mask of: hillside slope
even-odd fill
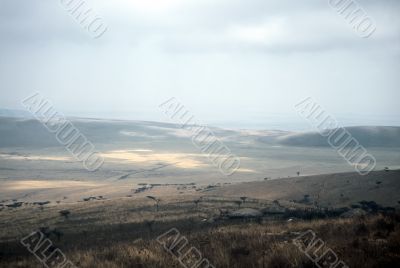
[[[377,171],[369,173],[368,175],[362,176],[357,173],[343,173],[287,178],[264,181],[242,183],[223,187],[209,191],[209,195],[237,197],[245,196],[250,198],[254,198],[272,200],[290,200],[303,201],[306,195],[312,204],[315,201],[324,206],[331,206],[338,207],[351,205],[363,200],[368,201],[374,201],[380,205],[396,207],[400,205],[400,170],[395,170],[391,171]]]
[[[346,127],[345,129],[361,144],[366,147],[400,147],[400,127],[382,126],[360,126],[356,127]],[[327,141],[327,137],[323,137],[323,136],[316,132],[306,132],[304,133],[295,133],[278,137],[276,140],[276,142],[283,145],[296,146],[329,146]]]

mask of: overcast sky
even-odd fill
[[[179,99],[198,120],[204,123],[241,126],[245,127],[251,123],[270,126],[272,121],[302,120],[293,107],[299,101],[310,96],[317,100],[329,113],[354,124],[373,124],[400,125],[400,15],[400,0],[357,1],[376,23],[376,31],[368,38],[359,37],[349,23],[330,6],[327,0],[302,1],[282,0],[86,0],[88,6],[102,17],[109,29],[96,40],[64,9],[59,0],[0,0],[0,108],[22,109],[20,101],[34,91],[38,91],[54,102],[55,109],[71,115],[124,118],[166,121],[165,115],[159,110],[158,105],[171,97]]]

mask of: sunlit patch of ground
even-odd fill
[[[71,161],[72,159],[71,157],[65,156],[56,156],[32,155],[24,155],[14,154],[0,153],[0,158],[12,160],[25,160],[44,161]]]
[[[154,150],[144,149],[136,149],[134,150],[128,150],[126,151],[133,152],[151,152]]]
[[[241,168],[240,168],[236,170],[236,172],[251,173],[256,173],[256,171],[251,169]]]
[[[187,169],[204,167],[209,164],[204,162],[197,159],[196,158],[205,156],[198,154],[172,153],[153,153],[152,151],[148,151],[142,150],[143,151],[131,150],[116,150],[114,151],[110,151],[100,154],[108,161],[121,161],[133,163],[144,164],[149,164],[160,163],[160,162],[180,168]]]
[[[49,180],[23,180],[21,181],[10,181],[2,182],[2,186],[3,190],[20,190],[43,189],[62,188],[75,187],[92,187],[99,186],[99,184],[94,182],[73,181],[67,180],[47,181]]]
[[[120,131],[121,135],[123,135],[133,137],[150,138],[157,138],[162,139],[166,137],[162,135],[152,135],[142,132],[123,131]]]
[[[4,199],[18,199],[18,201],[30,202],[41,201],[45,201],[43,200],[54,202],[58,200],[64,200],[64,202],[75,202],[91,196],[122,196],[130,190],[124,185],[117,185],[117,187],[113,184],[101,182],[89,181],[57,180],[58,181],[46,180],[38,180],[26,179],[28,180],[4,181],[2,183],[2,187],[0,190],[0,196]]]

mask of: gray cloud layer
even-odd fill
[[[380,117],[382,121],[395,124],[396,120],[385,121],[386,118],[400,118],[398,105],[400,24],[399,17],[400,1],[357,1],[376,22],[376,32],[368,39],[358,37],[347,21],[328,5],[328,1],[250,0],[153,0],[85,1],[108,24],[108,30],[100,39],[92,39],[63,8],[59,1],[38,1],[4,0],[0,4],[0,70],[1,92],[0,107],[20,108],[19,101],[36,89],[52,100],[57,108],[67,113],[100,116],[120,116],[138,119],[165,120],[156,105],[171,97],[177,97],[200,119],[206,122],[221,121],[262,121],[276,114],[296,118],[293,104],[308,96],[315,97],[332,115],[356,115],[361,125],[372,115]]]

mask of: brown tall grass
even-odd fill
[[[113,226],[112,228],[96,229],[91,232],[70,234],[55,243],[77,267],[116,267],[183,267],[174,256],[170,254],[155,240],[157,236],[173,227],[177,228],[188,240],[190,245],[194,246],[216,267],[241,267],[245,268],[258,267],[278,268],[293,267],[317,267],[291,241],[303,231],[312,230],[350,267],[363,267],[367,268],[384,267],[397,267],[400,262],[400,215],[396,214],[384,215],[383,214],[347,219],[324,219],[308,221],[298,220],[293,222],[281,221],[271,221],[260,223],[252,221],[230,221],[217,224],[195,224],[189,220],[184,220],[172,222],[155,223],[150,231],[146,224]],[[0,267],[43,267],[40,263],[16,241],[1,244],[0,251]]]

